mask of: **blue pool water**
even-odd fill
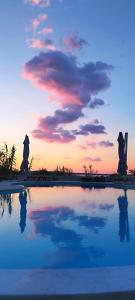
[[[96,267],[107,266],[130,265],[135,264],[135,191],[131,190],[125,191],[121,189],[103,188],[59,187],[35,187],[27,189],[25,192],[10,194],[0,194],[0,269],[13,269],[66,268]]]

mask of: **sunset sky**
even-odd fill
[[[0,125],[1,131],[0,140],[1,148],[5,140],[10,146],[14,143],[17,149],[17,168],[21,164],[24,136],[28,133],[30,140],[30,157],[34,156],[33,169],[45,167],[51,171],[58,165],[70,167],[75,171],[83,171],[83,165],[92,164],[94,169],[100,172],[117,172],[117,138],[119,131],[129,132],[129,140],[128,163],[129,169],[135,168],[135,47],[135,0],[5,0],[0,2],[0,26],[1,36],[0,75],[1,109]]]

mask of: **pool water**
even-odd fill
[[[135,191],[131,190],[125,191],[121,189],[105,188],[60,187],[32,187],[23,192],[11,194],[0,194],[0,269],[32,269],[51,268],[56,269],[98,267],[108,266],[129,265],[135,264]]]

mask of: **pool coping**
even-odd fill
[[[68,187],[72,186],[76,187],[79,186],[83,188],[94,188],[92,187],[99,188],[107,188],[107,187],[111,188],[126,189],[135,190],[135,184],[127,184],[124,182],[119,183],[117,182],[91,182],[73,181],[25,181],[15,180],[17,181],[10,180],[6,180],[8,181],[4,181],[0,182],[0,193],[5,192],[17,192],[22,190],[28,187],[45,187],[64,186],[68,186]]]
[[[69,296],[67,297],[78,295],[86,296],[89,295],[97,295],[119,293],[126,293],[135,292],[135,265],[130,266],[109,267],[101,268],[91,268],[55,270],[54,269],[28,270],[0,270],[0,296],[30,296],[34,295],[43,296],[64,296]]]
[[[19,184],[21,183],[19,181],[9,180],[3,180],[5,181],[1,181],[0,184],[0,193],[11,193],[9,192],[14,193],[19,192],[23,190],[25,188],[23,184]]]
[[[128,184],[124,182],[118,183],[120,182],[91,182],[73,181],[16,181],[16,186],[19,185],[23,186],[24,187],[45,187],[62,186],[71,186],[78,187],[78,186],[86,188],[94,188],[92,187],[101,188],[105,188],[107,187],[112,188],[125,189],[129,189],[134,190],[135,188],[135,184]]]

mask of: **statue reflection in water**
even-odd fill
[[[128,204],[127,193],[125,189],[124,192],[124,196],[120,196],[118,199],[119,209],[120,213],[119,214],[119,231],[120,241],[123,242],[124,242],[126,238],[127,243],[128,242],[130,241],[129,230],[128,213]]]
[[[20,224],[21,233],[23,233],[25,229],[26,225],[27,209],[26,210],[27,202],[27,192],[25,191],[21,191],[19,195],[19,199],[20,205],[21,206],[20,209],[20,221],[19,226]]]

